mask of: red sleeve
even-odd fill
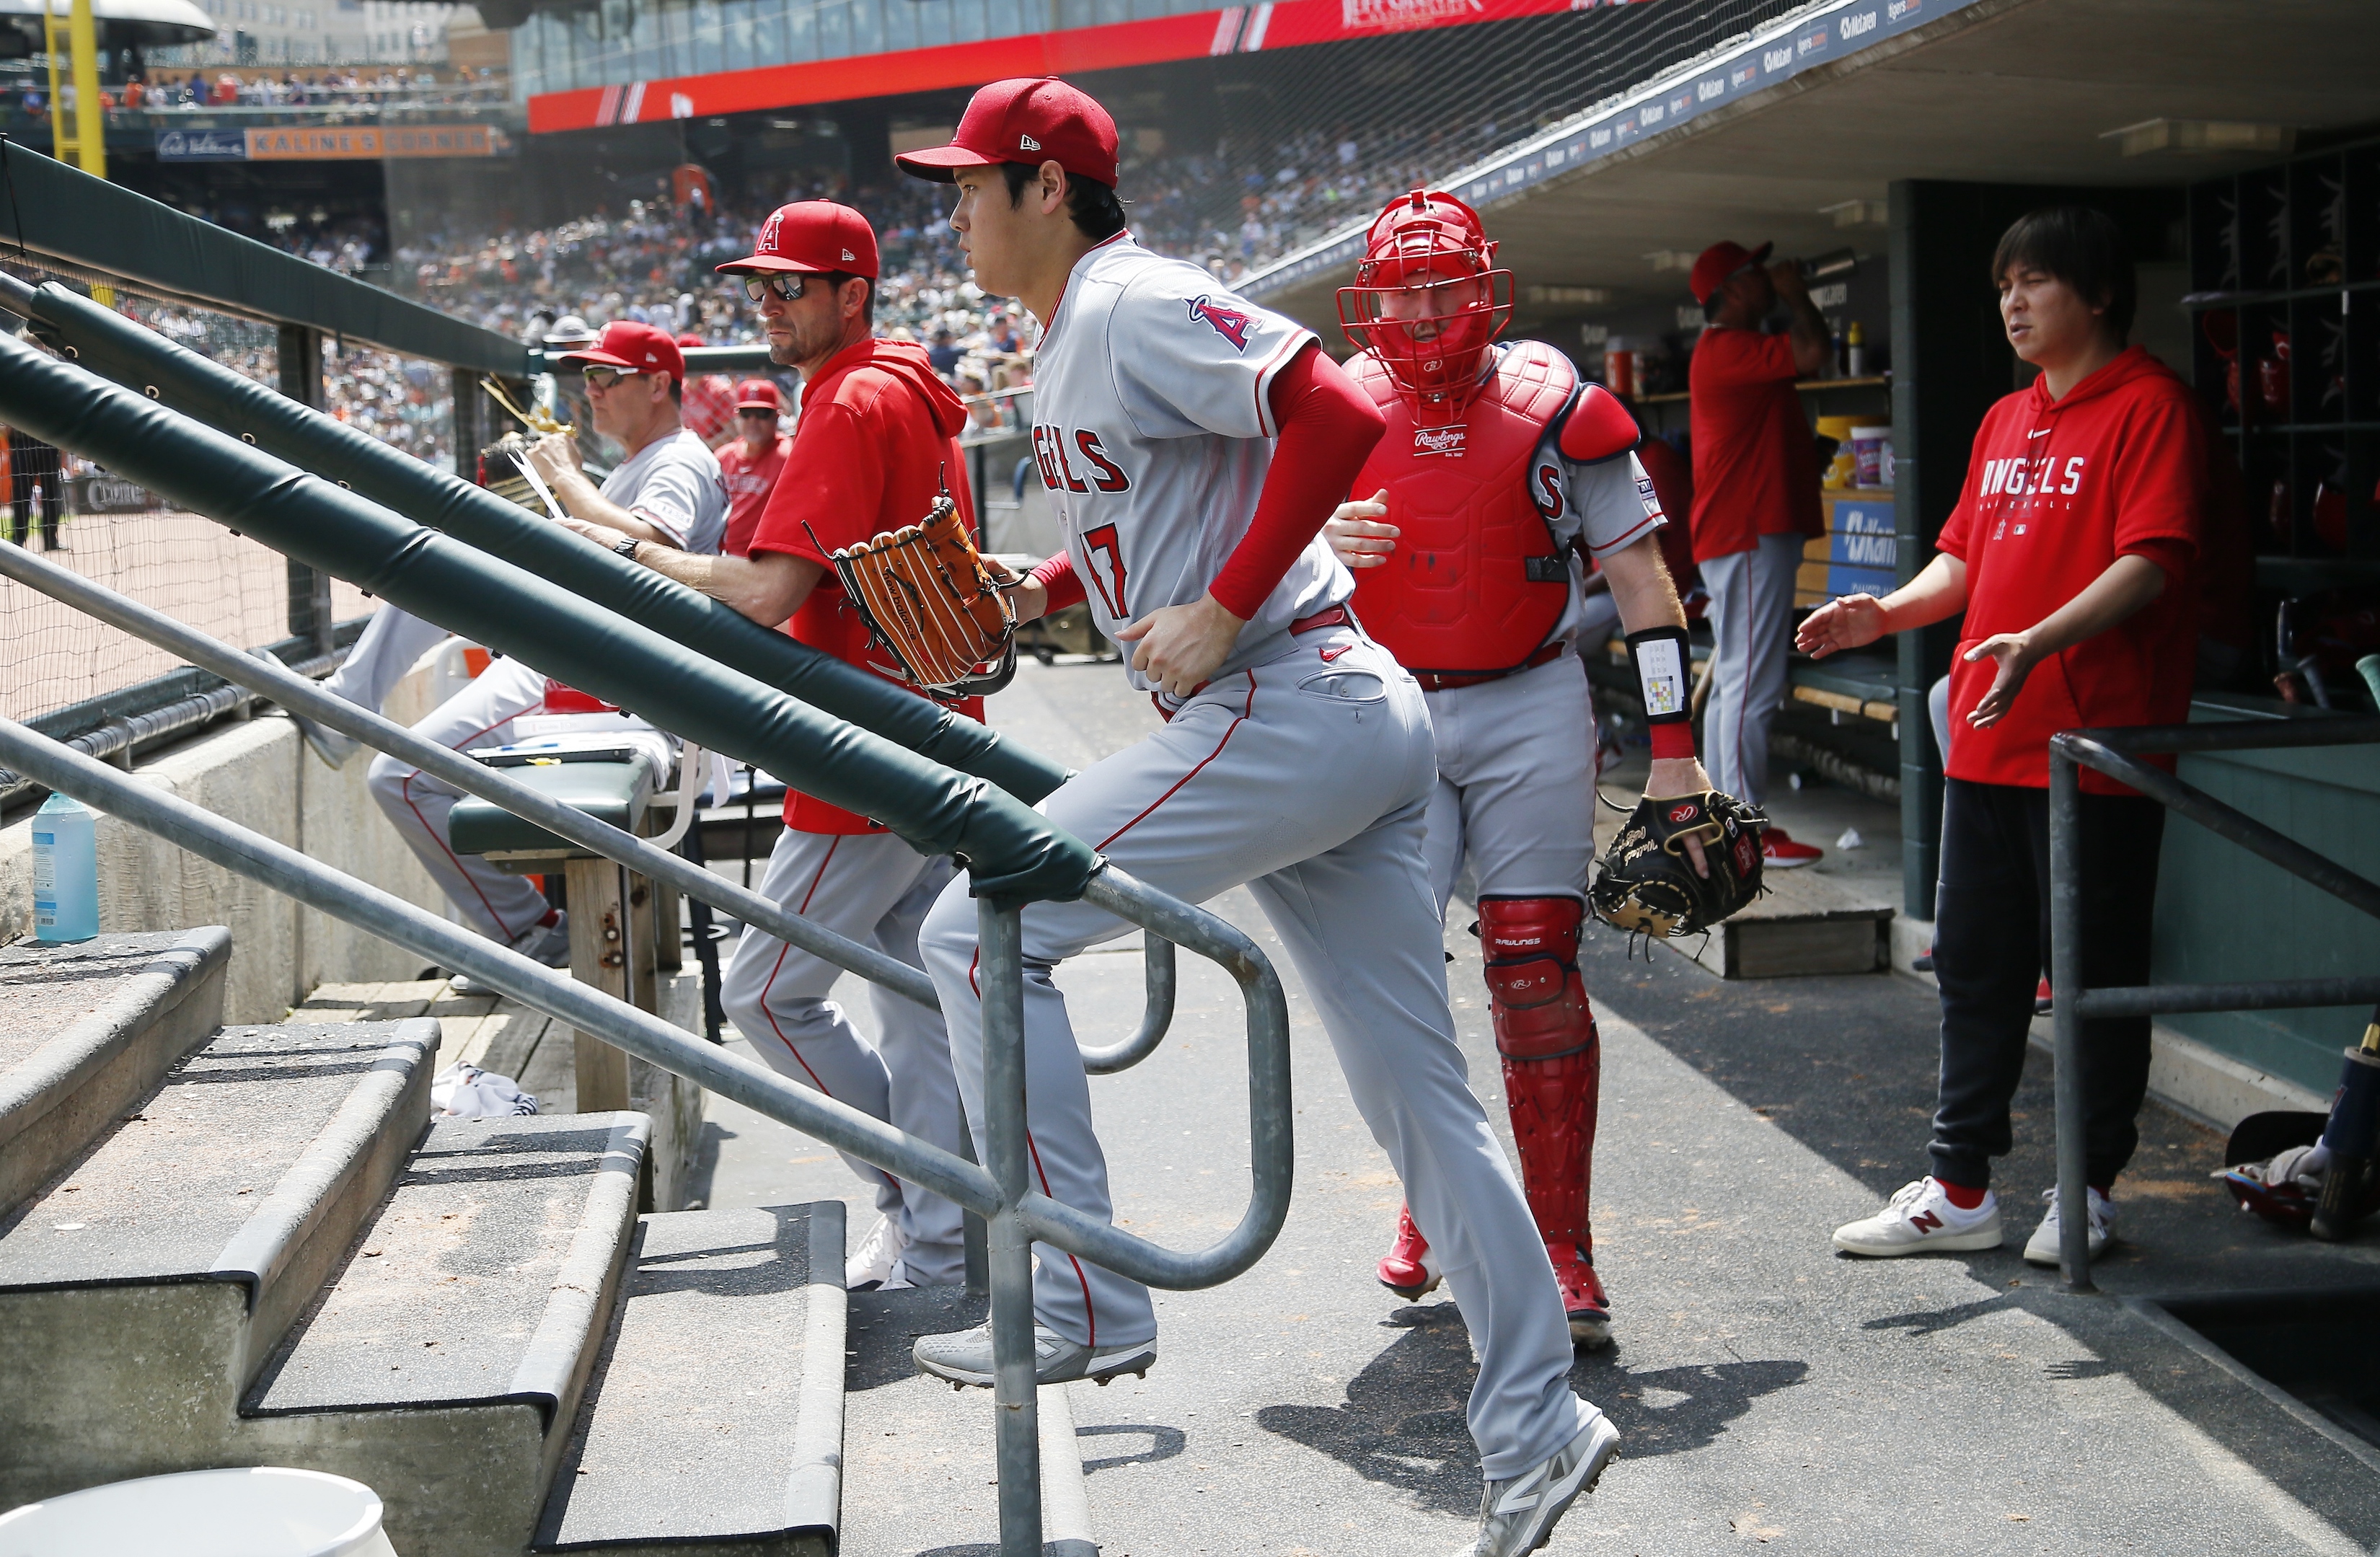
[[[1043,585],[1047,592],[1046,614],[1084,602],[1087,598],[1084,581],[1074,570],[1070,554],[1061,552],[1045,560],[1030,571],[1030,578]]]
[[[1346,493],[1386,425],[1384,417],[1349,376],[1311,343],[1272,379],[1268,401],[1281,432],[1249,529],[1210,587],[1209,593],[1233,615],[1251,620]]]
[[[2177,585],[2189,581],[2200,543],[2201,523],[2207,498],[2206,463],[2198,421],[2182,397],[2188,392],[2177,386],[2171,394],[2140,409],[2127,426],[2115,459],[2119,498],[2113,546],[2118,555],[2143,554],[2161,566]]]
[[[1792,383],[1800,376],[1794,360],[1791,337],[1784,335],[1769,335],[1748,330],[1718,328],[1706,330],[1697,342],[1690,371],[1697,387],[1711,389],[1763,384],[1781,380]]]
[[[844,404],[831,402],[807,410],[795,439],[801,457],[790,460],[773,486],[750,542],[751,551],[786,553],[832,567],[827,552],[869,539],[883,501],[883,460],[864,452],[882,446],[868,436],[860,418]]]

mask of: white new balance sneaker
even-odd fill
[[[571,963],[567,912],[557,912],[553,924],[534,927],[511,942],[510,948],[548,967],[567,968]],[[500,991],[460,971],[448,979],[448,990],[459,996],[494,995]]]
[[[1154,1342],[1097,1349],[1072,1342],[1037,1322],[1034,1332],[1038,1381],[1042,1384],[1060,1383],[1087,1378],[1102,1385],[1120,1374],[1132,1373],[1144,1377],[1156,1357]],[[919,1337],[913,1348],[913,1359],[920,1371],[959,1386],[993,1387],[994,1363],[990,1324],[969,1330]]]
[[[1616,1451],[1620,1435],[1609,1418],[1599,1414],[1568,1443],[1546,1461],[1513,1478],[1488,1483],[1483,1497],[1480,1530],[1475,1540],[1453,1557],[1523,1557],[1544,1547],[1562,1514],[1580,1493],[1592,1491]]]
[[[880,1215],[870,1231],[846,1263],[846,1291],[855,1292],[876,1290],[890,1284],[902,1266],[901,1257],[906,1246],[894,1217]],[[905,1278],[899,1284],[901,1288],[910,1284]]]
[[[1997,1196],[1986,1190],[1982,1207],[1963,1211],[1950,1202],[1939,1181],[1930,1176],[1904,1186],[1876,1215],[1840,1226],[1832,1237],[1836,1249],[1859,1256],[1883,1258],[1924,1253],[1973,1251],[1998,1247],[2004,1239]]]
[[[2060,1264],[2060,1212],[2058,1188],[2054,1186],[2042,1193],[2047,1206],[2046,1215],[2024,1246],[2023,1258],[2028,1263],[2053,1268]],[[2095,1188],[2087,1190],[2088,1255],[2095,1260],[2112,1240],[2113,1201]]]

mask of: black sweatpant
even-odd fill
[[[1936,1178],[1981,1189],[1989,1184],[1990,1160],[2011,1150],[2010,1106],[2024,1064],[2037,979],[2050,962],[2047,789],[1946,779],[1935,950],[1942,1011],[1939,1094],[1930,1153]],[[2087,988],[2148,983],[2154,896],[2165,809],[2146,797],[2082,795],[2082,974]],[[2105,1189],[2128,1163],[2138,1143],[2136,1116],[2145,1093],[2150,1058],[2150,1022],[2144,1017],[2085,1021],[2081,1032],[2089,1184]]]

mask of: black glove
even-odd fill
[[[1761,809],[1716,790],[1695,795],[1641,800],[1605,853],[1588,897],[1596,917],[1624,931],[1666,938],[1702,931],[1721,921],[1761,895],[1763,858],[1760,833],[1769,822]],[[1684,847],[1689,837],[1700,838],[1710,873],[1698,875]]]

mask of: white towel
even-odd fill
[[[469,1064],[458,1063],[446,1068],[433,1079],[431,1097],[434,1113],[448,1117],[492,1117],[531,1115],[538,1113],[537,1099],[520,1090],[513,1078],[484,1071]]]

